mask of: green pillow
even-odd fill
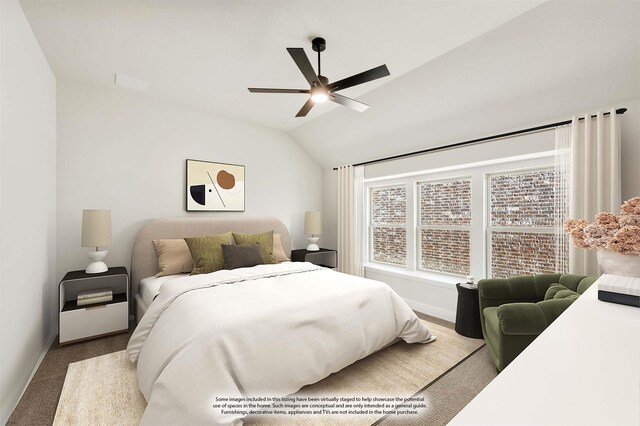
[[[544,298],[544,300],[548,300],[553,299],[558,292],[562,290],[568,290],[568,288],[560,284],[555,283],[557,284],[551,284],[551,285],[546,292]]]
[[[544,300],[557,299],[566,299],[564,298],[575,300],[580,295],[575,292],[560,284],[552,284],[546,292],[545,295]]]
[[[569,299],[575,301],[579,297],[579,293],[573,291],[568,289],[564,290],[562,290],[556,293],[553,299]]]
[[[273,237],[274,231],[270,231],[268,232],[252,234],[240,233],[233,233],[233,237],[237,245],[246,245],[259,244],[261,255],[266,265],[267,264],[273,264],[277,263],[273,254]]]
[[[235,244],[233,236],[231,232],[227,233],[202,237],[184,238],[189,248],[192,258],[194,264],[194,268],[190,275],[204,274],[214,272],[224,268],[224,259],[221,244]]]

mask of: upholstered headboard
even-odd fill
[[[287,228],[280,220],[273,218],[240,218],[234,219],[222,218],[202,217],[200,218],[168,218],[152,220],[140,229],[133,244],[131,269],[131,294],[137,294],[140,280],[158,273],[157,255],[153,243],[154,239],[171,239],[219,234],[230,231],[248,233],[266,232],[272,230],[276,233],[281,234],[282,244],[286,254],[290,256],[290,236]]]

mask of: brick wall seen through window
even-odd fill
[[[501,277],[548,272],[566,272],[568,247],[557,244],[555,230],[556,220],[555,208],[559,192],[555,188],[556,177],[553,168],[519,172],[515,172],[490,176],[488,184],[490,201],[489,207],[490,263],[490,277]]]
[[[371,261],[402,266],[406,266],[406,244],[407,240],[406,231],[407,198],[406,185],[370,188],[370,250],[369,257]]]
[[[466,178],[452,180],[425,182],[419,183],[419,199],[420,225],[419,236],[420,251],[419,268],[427,270],[467,276],[470,272],[470,235],[471,213],[471,180]]]

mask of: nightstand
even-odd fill
[[[317,251],[309,251],[305,249],[291,250],[291,260],[295,262],[310,262],[317,265],[333,269],[337,267],[337,251],[332,249],[327,249],[321,248]]]
[[[127,269],[123,267],[114,267],[103,273],[87,274],[84,270],[68,272],[59,284],[59,341],[61,345],[117,333],[128,331],[129,323],[128,301],[129,297],[129,279]],[[114,292],[112,301],[83,306],[77,306],[77,298],[79,293],[90,290],[109,288]]]
[[[459,282],[456,286],[458,293],[458,297],[456,314],[455,331],[464,336],[479,339],[483,338],[480,316],[479,299],[478,288],[469,288],[461,286]]]

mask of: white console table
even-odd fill
[[[458,425],[640,425],[640,308],[604,302],[597,299],[597,281],[456,416],[449,424]]]

